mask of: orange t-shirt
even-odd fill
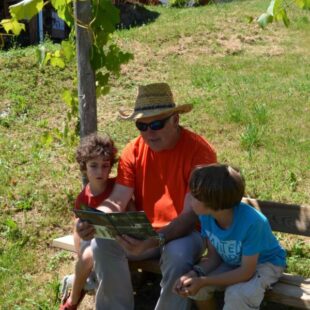
[[[144,210],[153,227],[158,229],[168,224],[182,212],[185,195],[188,191],[188,183],[192,169],[197,165],[215,163],[216,161],[216,153],[212,146],[202,137],[186,129],[182,128],[180,138],[176,145],[173,149],[156,152],[152,151],[140,136],[128,144],[123,151],[119,162],[116,183],[133,188],[134,188],[135,203],[137,210]]]

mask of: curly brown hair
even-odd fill
[[[245,181],[238,169],[225,164],[213,164],[205,166],[197,166],[192,173],[190,180],[190,188],[191,194],[209,208],[215,210],[220,210],[233,208],[236,204],[240,203],[245,191]]]
[[[99,156],[104,156],[108,160],[110,160],[111,168],[117,160],[116,156],[117,150],[115,146],[114,147],[114,142],[107,134],[100,136],[96,133],[93,133],[83,138],[82,138],[79,146],[76,151],[76,161],[79,163],[80,169],[82,172],[86,171],[86,163],[90,160],[95,158]]]

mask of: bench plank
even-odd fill
[[[61,237],[57,238],[52,241],[52,246],[55,247],[70,251],[73,252],[77,252],[75,251],[73,235],[68,235]]]
[[[299,286],[293,285],[287,283],[283,283],[281,278],[274,286],[272,290],[265,292],[265,299],[269,301],[299,308],[304,309],[310,309],[310,287]]]
[[[242,201],[248,204],[260,211],[267,217],[270,223],[272,230],[280,232],[301,235],[310,237],[310,206],[306,205],[288,204],[270,201],[264,201],[248,198],[243,198]]]

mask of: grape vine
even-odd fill
[[[109,93],[109,81],[112,76],[119,76],[121,65],[126,63],[133,58],[132,54],[122,51],[113,41],[112,34],[120,20],[119,15],[119,10],[112,4],[111,0],[91,0],[92,16],[91,21],[87,24],[77,21],[77,27],[82,27],[86,29],[91,38],[92,43],[90,57],[90,62],[95,73],[96,85],[96,97]],[[46,52],[44,47],[39,46],[37,53],[39,61],[41,67],[49,64],[55,67],[62,69],[66,67],[75,56],[76,47],[74,38],[75,32],[74,26],[75,24],[73,8],[74,1],[86,1],[84,0],[23,0],[9,7],[11,18],[1,20],[0,25],[5,31],[7,35],[18,35],[25,30],[25,25],[21,20],[29,20],[36,15],[48,4],[52,5],[60,18],[72,29],[68,40],[63,40],[60,45],[59,49],[53,52]],[[73,90],[65,89],[62,95],[62,97],[69,109],[67,113],[63,131],[57,131],[57,137],[61,139],[65,142],[69,142],[73,140],[78,131],[76,128],[79,122],[78,115],[78,100],[76,88]],[[74,130],[71,130],[72,126],[72,121],[75,121]],[[4,38],[0,35],[2,42]]]

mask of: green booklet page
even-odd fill
[[[95,237],[99,238],[114,239],[118,235],[127,235],[141,240],[146,239],[150,237],[157,236],[157,233],[153,229],[148,219],[143,211],[118,212],[112,213],[105,213],[101,211],[87,207],[82,209],[74,209],[76,216],[83,220],[87,221],[93,225],[96,230]]]

